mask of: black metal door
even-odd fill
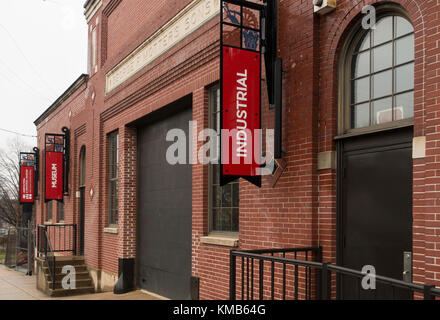
[[[343,266],[359,270],[368,265],[373,266],[379,275],[402,280],[403,271],[403,258],[404,252],[412,252],[412,127],[398,130],[349,139],[342,143],[341,184],[341,205],[342,209],[339,227],[341,232],[340,245],[342,252],[340,258]],[[340,294],[342,299],[364,299],[377,298],[386,299],[411,297],[408,292],[378,284],[376,290],[365,290],[359,281],[342,277]]]
[[[166,159],[167,148],[173,143],[165,141],[169,129],[180,129],[184,131],[188,142],[189,122],[192,118],[192,109],[186,109],[174,113],[147,125],[139,130],[139,198],[138,221],[138,283],[140,287],[148,291],[173,299],[190,299],[192,210],[192,172],[191,165],[187,164],[169,165]]]
[[[79,237],[79,253],[81,256],[84,255],[84,238],[85,230],[84,232],[85,222],[84,224],[85,216],[85,187],[80,187],[80,210],[79,220],[80,218],[79,228],[80,232]]]

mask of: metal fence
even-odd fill
[[[34,258],[35,236],[35,230],[32,224],[29,228],[19,227],[10,227],[6,236],[3,237],[3,248],[0,241],[0,259],[2,256],[2,247],[3,249],[4,255],[3,261],[4,265],[8,267],[32,276],[34,267]],[[0,263],[2,263],[1,258]]]
[[[0,235],[0,264],[4,264],[5,263],[6,251],[7,242],[8,238],[8,234],[6,233]]]

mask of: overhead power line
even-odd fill
[[[33,138],[37,138],[37,136],[31,135],[20,133],[13,131],[1,128],[0,127],[0,131],[6,132],[12,134],[18,135],[20,136]]]
[[[12,41],[26,62],[34,73],[45,85],[48,89],[54,93],[55,93],[54,89],[48,84],[36,69],[30,62],[26,55],[24,53],[16,40],[10,32],[1,24],[0,23],[0,28],[2,28],[6,33]]]

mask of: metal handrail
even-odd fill
[[[56,267],[56,260],[55,253],[71,253],[75,256],[77,251],[76,226],[75,224],[47,224],[45,225],[38,225],[37,229],[38,241],[38,246],[37,248],[38,256],[44,256],[44,259],[49,270],[49,274],[51,279],[51,289],[55,290],[56,273],[55,275]],[[54,239],[50,239],[52,235]]]
[[[44,225],[38,225],[38,237],[40,237],[40,230],[43,230],[48,233],[49,239],[53,236],[51,243],[53,246],[53,252],[58,253],[71,253],[76,256],[77,250],[77,224],[46,224]],[[41,254],[41,252],[38,253]]]
[[[49,274],[51,278],[52,282],[51,284],[53,291],[55,288],[55,272],[56,260],[55,256],[50,240],[47,230],[45,230],[44,233],[46,241],[45,252],[45,260],[49,270]]]
[[[286,265],[295,265],[295,273],[294,278],[295,288],[294,293],[297,300],[299,296],[299,284],[300,280],[298,269],[299,266],[305,266],[307,269],[304,279],[305,294],[306,298],[311,299],[312,293],[312,276],[311,267],[320,268],[319,262],[307,261],[314,254],[317,260],[322,261],[322,247],[307,247],[305,248],[298,248],[266,249],[242,251],[230,250],[230,300],[236,300],[236,257],[241,257],[241,294],[242,300],[245,298],[253,300],[254,292],[254,260],[257,260],[259,265],[258,269],[259,289],[259,299],[262,300],[264,296],[264,261],[271,262],[271,270],[270,274],[271,284],[270,288],[271,294],[271,298],[274,299],[275,293],[275,264],[280,262],[283,266],[282,275],[283,273],[282,290],[283,299],[285,299],[287,291],[286,276],[287,272]],[[306,261],[302,260],[296,259],[298,254],[304,254]],[[293,253],[295,258],[293,259],[285,257],[288,253]],[[282,254],[282,257],[276,257],[275,254]],[[318,290],[318,285],[315,289]]]
[[[343,267],[320,261],[308,261],[296,259],[286,258],[284,253],[295,252],[309,252],[316,253],[319,260],[322,260],[322,247],[311,247],[309,248],[304,248],[257,250],[240,251],[234,250],[230,250],[230,300],[236,300],[236,269],[237,265],[236,260],[237,256],[241,258],[241,272],[242,298],[244,298],[244,290],[249,298],[249,288],[251,291],[251,295],[253,300],[254,282],[254,260],[258,261],[260,276],[260,299],[263,299],[264,279],[262,272],[264,272],[264,262],[271,262],[272,267],[271,271],[272,275],[271,281],[272,297],[274,297],[274,265],[277,263],[283,265],[283,299],[285,299],[286,264],[294,266],[296,281],[298,274],[298,267],[305,267],[305,273],[311,277],[312,269],[316,272],[316,298],[326,300],[331,297],[331,274],[334,273],[338,276],[346,275],[362,279],[367,275],[360,271]],[[376,282],[389,285],[393,288],[399,288],[409,290],[413,293],[418,293],[423,294],[424,299],[429,300],[440,298],[440,289],[432,285],[425,285],[407,282],[400,280],[378,275],[374,275]],[[295,296],[298,300],[298,283],[295,282]],[[305,287],[311,288],[310,277],[304,284]],[[276,253],[283,253],[284,257],[278,257],[272,256]],[[249,259],[251,264],[251,269],[249,269]],[[311,298],[311,296],[306,294],[306,298]],[[251,271],[251,277],[248,276]],[[264,254],[271,254],[270,256]]]

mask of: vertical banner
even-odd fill
[[[221,107],[221,155],[220,184],[224,185],[241,177],[261,188],[260,164],[262,148],[261,135],[261,98],[262,32],[261,28],[264,6],[255,2],[231,0],[221,0],[221,7]]]
[[[222,154],[223,174],[235,176],[258,176],[260,149],[260,139],[259,135],[260,123],[260,66],[261,64],[260,53],[229,47],[223,47],[223,64],[225,67],[223,74],[223,127]]]
[[[21,165],[20,168],[20,203],[24,204],[25,203],[31,204],[34,203],[35,199],[34,190],[34,166],[27,166]]]
[[[46,135],[45,169],[45,201],[57,200],[61,201],[63,200],[64,186],[63,180],[64,170],[64,135]]]

